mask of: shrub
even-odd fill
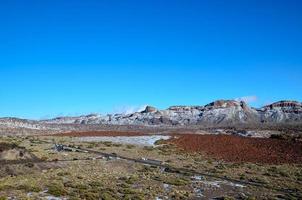
[[[98,200],[99,198],[99,194],[87,191],[87,192],[82,193],[81,195],[81,199],[90,200]]]
[[[26,163],[23,165],[29,168],[33,168],[34,166],[35,165],[31,162],[27,162],[29,163]]]
[[[111,194],[107,192],[103,192],[100,194],[100,198],[103,200],[115,200],[116,198]]]
[[[178,178],[170,178],[166,180],[164,180],[164,183],[177,186],[187,185],[189,182],[189,181],[184,179]]]
[[[53,183],[53,184],[48,185],[48,193],[54,196],[58,197],[66,195],[66,191],[63,185],[57,183]]]
[[[155,141],[154,145],[160,145],[165,144],[166,141],[163,139],[158,139],[160,140]]]
[[[153,151],[155,149],[152,147],[146,146],[145,145],[143,149],[149,151]]]
[[[71,174],[68,172],[58,172],[57,175],[60,176],[66,176]]]
[[[103,142],[104,145],[108,147],[111,147],[113,145],[112,142],[108,141]]]
[[[129,144],[125,146],[129,149],[135,148],[134,147],[136,146]]]
[[[39,187],[30,185],[22,184],[23,185],[18,185],[16,188],[16,189],[25,191],[26,192],[40,192],[42,189]]]
[[[95,181],[91,182],[88,184],[93,188],[97,188],[102,187],[102,183]]]

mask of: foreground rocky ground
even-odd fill
[[[147,146],[97,141],[86,142],[79,139],[85,136],[129,136],[133,137],[145,135],[145,133],[139,134],[114,131],[115,132],[104,132],[72,133],[60,135],[28,136],[2,136],[0,140],[0,199],[215,199],[302,199],[302,187],[301,142],[295,138],[262,139],[246,138],[226,135],[222,136],[212,135],[180,135],[176,132],[170,135],[172,139],[157,141],[155,146]],[[104,157],[99,154],[86,151],[60,151],[53,149],[54,143],[100,152],[108,153],[115,156]],[[155,165],[148,165],[133,161],[132,159],[143,160],[154,160]],[[275,154],[279,146],[281,155]],[[249,152],[257,153],[249,156]]]

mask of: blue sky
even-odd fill
[[[172,105],[202,105],[217,99],[232,99],[249,96],[251,106],[260,106],[275,101],[286,99],[302,100],[302,0],[261,0],[231,1],[151,0],[140,1],[116,0],[72,0],[27,0],[0,0],[0,56],[0,117],[11,116],[37,119],[62,115],[84,114],[94,112],[109,113],[148,104],[162,109]]]

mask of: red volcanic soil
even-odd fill
[[[223,135],[205,135],[188,134],[182,135],[169,140],[169,142],[175,144],[179,147],[189,152],[199,152],[208,155],[213,158],[220,159],[231,162],[249,162],[253,163],[276,164],[291,163],[302,164],[302,142],[263,138],[249,138],[237,136]]]
[[[149,135],[145,133],[136,132],[122,131],[86,131],[84,132],[74,132],[60,133],[52,135],[53,136],[64,136],[81,137],[87,137],[104,136],[140,136]]]

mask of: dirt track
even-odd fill
[[[187,134],[185,135],[181,135],[173,139],[171,139],[168,141],[187,151],[192,152],[200,152],[215,158],[220,159],[227,161],[234,162],[250,162],[255,163],[274,164],[293,163],[302,164],[302,142],[298,142],[281,140],[275,139],[253,138],[246,138],[237,136],[219,135],[201,135]]]

